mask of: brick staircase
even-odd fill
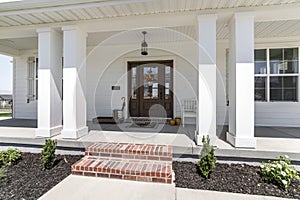
[[[149,182],[172,183],[172,147],[165,145],[133,144],[125,143],[95,143],[86,148],[85,157],[84,157],[72,166],[72,174],[77,175],[109,178]]]

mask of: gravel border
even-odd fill
[[[300,199],[300,181],[296,180],[293,180],[292,183],[287,190],[282,189],[276,185],[270,183],[266,183],[261,177],[258,172],[260,167],[243,164],[231,164],[217,163],[215,168],[207,180],[201,176],[198,168],[196,164],[192,162],[182,162],[174,161],[173,164],[173,169],[175,173],[175,183],[176,187],[187,188],[192,189],[211,190],[223,192],[228,192],[248,194],[258,195],[275,196],[279,197]]]
[[[25,200],[37,199],[56,185],[60,182],[66,177],[71,174],[71,165],[80,159],[83,156],[75,155],[57,155],[57,160],[55,165],[52,169],[48,170],[43,170],[41,163],[41,155],[32,153],[22,153],[22,159],[12,166],[6,168],[6,176],[0,179],[0,199],[6,200],[21,199]]]

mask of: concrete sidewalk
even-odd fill
[[[124,199],[125,200],[175,200],[175,185],[173,184],[152,183],[132,181],[120,180],[103,178],[91,177],[78,176],[70,175],[65,179],[40,198],[40,200],[64,200],[68,199],[77,200],[90,200],[99,199],[120,200]]]
[[[256,195],[251,195],[236,193],[219,192],[215,191],[203,190],[197,190],[182,188],[176,188],[176,200],[284,200],[284,199],[288,200],[288,199],[275,197]]]
[[[203,190],[195,190],[183,188],[175,188],[175,184],[171,184],[151,183],[131,181],[121,180],[102,178],[78,176],[70,175],[65,179],[41,197],[40,200],[63,200],[67,199],[78,200],[91,200],[98,199],[121,200],[193,200],[242,200],[278,200],[283,198],[264,196],[222,192]]]

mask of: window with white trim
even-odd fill
[[[298,102],[298,90],[299,68],[299,57],[298,48],[272,48],[270,49],[256,49],[254,54],[255,56],[254,61],[255,59],[255,100],[258,101],[273,102],[277,101],[284,102]]]

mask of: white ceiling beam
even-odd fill
[[[298,20],[300,19],[300,15],[299,8],[300,4],[297,5],[299,6],[291,6],[287,8],[283,7],[282,8],[278,7],[278,9],[269,9],[256,11],[255,21],[261,22],[266,21],[272,21],[291,20]]]
[[[20,30],[8,29],[7,30],[3,29],[4,30],[0,30],[0,39],[4,39],[17,38],[22,38],[33,37],[37,37],[37,34],[35,29],[26,29]]]
[[[0,54],[6,55],[9,56],[16,56],[20,55],[20,54],[19,50],[6,46],[0,44]]]

